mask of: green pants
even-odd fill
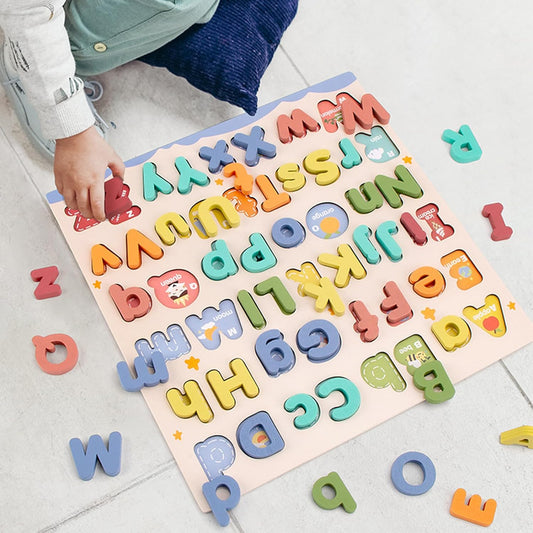
[[[76,63],[76,73],[81,76],[89,76],[104,72],[142,56],[159,48],[181,34],[194,24],[208,22],[218,6],[219,0],[66,0],[65,5],[65,26],[69,35],[72,50]]]

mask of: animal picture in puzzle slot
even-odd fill
[[[399,152],[383,128],[379,126],[375,126],[371,130],[370,134],[365,133],[361,133],[355,136],[356,142],[365,145],[365,154],[371,161],[379,163],[384,163],[398,156]]]
[[[197,299],[199,292],[199,283],[195,276],[184,270],[177,269],[165,273],[159,276],[154,276],[148,279],[148,285],[154,289],[157,298],[165,307],[180,309],[190,305]]]
[[[396,360],[400,363],[405,366],[411,376],[416,369],[431,360],[436,360],[432,352],[420,335],[412,335],[396,345],[394,349],[394,355]]]

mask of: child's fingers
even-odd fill
[[[89,194],[90,204],[92,212],[94,218],[101,222],[106,219],[104,203],[104,188],[102,183],[96,183],[91,186],[89,190]]]
[[[93,214],[91,208],[89,198],[89,191],[85,188],[80,188],[76,193],[76,199],[79,210],[83,217],[88,218],[93,218]]]
[[[114,177],[119,177],[123,179],[124,177],[125,170],[125,166],[123,162],[118,156],[119,155],[114,154],[114,158],[109,162],[108,166],[112,172]]]
[[[71,189],[65,189],[61,194],[63,195],[66,205],[71,209],[75,210],[79,210],[78,205],[76,200],[76,196],[75,192]]]

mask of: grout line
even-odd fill
[[[98,508],[108,504],[122,494],[160,475],[174,465],[175,461],[172,459],[162,465],[149,475],[137,479],[129,485],[94,502],[94,503],[71,515],[39,530],[39,533],[44,533],[54,531],[58,528],[89,513]],[[27,177],[37,193],[39,200],[44,206],[46,211],[52,218],[54,222],[56,222],[42,194],[40,189],[32,177],[31,173],[5,131],[0,124],[0,134],[4,139],[19,163]],[[232,522],[239,533],[245,533],[237,519],[230,513]],[[290,57],[284,51],[291,63],[306,85],[310,85],[294,64]]]
[[[503,360],[498,361],[500,362],[506,372],[525,400],[529,407],[533,409],[533,403],[526,393],[522,388],[512,373],[506,365]]]
[[[279,48],[285,55],[286,56],[290,63],[307,86],[308,88],[311,85],[307,80],[295,63],[284,47],[283,47],[280,43]]]
[[[39,187],[34,180],[31,173],[20,156],[20,155],[11,142],[9,137],[3,128],[0,125],[0,131],[5,139],[29,180],[31,184],[34,188],[37,193],[40,202],[44,207],[46,215],[61,233],[61,230],[58,222],[53,214],[48,202],[45,198]]]
[[[51,211],[49,208],[48,203],[43,196],[39,188],[33,179],[31,173],[10,140],[9,136],[6,133],[0,125],[0,131],[11,149],[13,153],[23,169],[29,180],[38,194],[39,200],[44,206],[47,212],[51,218],[55,221],[55,216],[54,218]]]
[[[245,533],[244,529],[241,526],[239,522],[232,511],[229,511],[228,514],[230,515],[231,521],[239,533]]]
[[[136,479],[129,485],[115,492],[111,493],[96,501],[92,504],[73,514],[61,520],[42,529],[40,529],[38,533],[44,533],[54,531],[59,527],[65,524],[91,512],[94,510],[111,502],[119,496],[128,491],[158,476],[168,470],[176,464],[173,458],[158,467],[151,473]]]

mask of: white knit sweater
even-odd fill
[[[38,112],[42,131],[48,137],[54,139],[71,136],[86,129],[94,123],[94,118],[86,99],[81,80],[75,76],[76,70],[85,74],[106,71],[146,54],[169,42],[195,24],[208,22],[216,10],[220,0],[0,0],[0,24],[6,36],[8,62],[13,68],[15,77],[19,78],[29,99]],[[67,21],[68,33],[64,26]]]
[[[68,137],[84,131],[94,123],[94,117],[88,104],[81,80],[75,77],[75,64],[70,48],[69,38],[64,26],[65,15],[63,10],[64,0],[0,0],[0,25],[3,30],[8,48],[6,60],[10,60],[30,100],[38,112],[43,133],[47,137],[53,139]]]

